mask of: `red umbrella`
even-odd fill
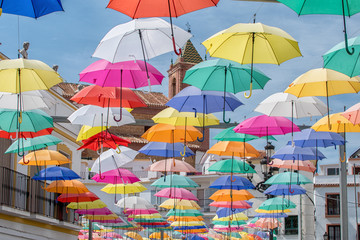
[[[51,128],[45,128],[47,129],[43,129],[37,132],[20,132],[20,136],[17,138],[32,138],[45,135],[49,135],[52,133],[53,129]],[[1,130],[0,131],[0,138],[15,139],[16,139],[17,133],[18,132],[9,132],[11,133]]]
[[[85,144],[77,149],[77,150],[84,149],[90,149],[96,151],[97,151],[103,147],[115,149],[120,145],[124,146],[128,146],[129,143],[131,143],[130,141],[123,139],[112,134],[106,130],[104,131],[99,133],[93,136],[88,139],[81,141]]]
[[[92,85],[84,88],[72,97],[71,100],[76,102],[80,104],[87,104],[94,105],[102,107],[120,107],[129,108],[146,107],[147,105],[130,89],[126,88],[122,88],[122,92],[120,87],[103,87],[95,85]]]
[[[57,201],[64,202],[90,202],[100,199],[94,193],[90,192],[86,192],[84,193],[76,194],[64,193],[60,195],[57,199]]]

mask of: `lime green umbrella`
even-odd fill
[[[157,180],[153,183],[150,185],[152,186],[160,188],[167,188],[171,187],[182,188],[195,188],[200,186],[188,177],[175,174],[171,174],[173,175],[164,176]]]
[[[213,224],[216,225],[228,226],[230,222],[230,226],[234,226],[233,225],[237,226],[246,224],[246,221],[242,220],[238,221],[212,221]]]
[[[28,151],[32,151],[47,147],[49,146],[56,145],[61,142],[62,142],[62,140],[54,136],[50,135],[46,135],[37,137],[31,138],[24,139],[26,138],[21,138],[12,143],[5,153],[15,153],[21,151],[21,152]]]
[[[253,135],[240,133],[236,133],[233,129],[236,127],[231,127],[226,129],[225,129],[216,135],[213,139],[221,141],[236,141],[245,142],[257,139],[259,139],[259,137]],[[268,140],[272,140],[276,141],[276,139],[272,136],[268,136]],[[266,135],[265,137],[261,137],[266,139]]]
[[[276,184],[285,184],[289,185],[294,184],[307,184],[312,183],[312,181],[308,179],[308,178],[301,174],[293,172],[283,172],[285,173],[280,173],[273,176],[264,183],[265,184],[271,185]]]
[[[272,198],[268,199],[261,204],[258,208],[258,209],[270,211],[268,210],[277,210],[292,209],[296,208],[296,204],[289,200],[285,198],[275,197],[276,198]]]
[[[199,210],[191,209],[185,210],[181,210],[177,209],[175,212],[172,208],[171,211],[170,209],[166,215],[167,216],[203,216],[203,212],[202,214]]]
[[[311,1],[303,0],[277,0],[287,6],[293,10],[299,15],[318,14],[343,15],[345,46],[346,50],[349,55],[353,55],[354,51],[352,47],[351,51],[348,47],[348,44],[345,15],[349,17],[355,14],[360,12],[360,6],[359,1],[355,0],[315,0]]]
[[[352,77],[360,75],[360,36],[349,39],[348,42],[349,46],[354,49],[354,54],[349,55],[346,50],[345,42],[342,42],[336,45],[323,55],[324,63],[324,68],[331,69],[342,73],[350,77]]]
[[[243,161],[235,159],[225,159],[227,160],[222,160],[215,163],[208,168],[208,171],[218,172],[229,173],[256,173],[256,171],[245,161]]]

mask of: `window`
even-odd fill
[[[174,78],[172,82],[172,96],[175,96],[177,94],[176,83],[176,79]]]
[[[285,218],[285,235],[297,235],[298,233],[298,216],[287,216],[289,217]]]
[[[339,168],[327,168],[327,175],[339,175]]]
[[[340,225],[328,225],[327,228],[328,236],[328,240],[337,240],[341,239],[340,229]]]
[[[359,166],[355,166],[354,168],[353,166],[353,174],[355,175],[359,175],[360,173],[360,167]]]
[[[326,215],[329,216],[336,216],[340,215],[340,194],[336,193],[332,194],[326,194]]]

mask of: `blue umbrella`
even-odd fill
[[[56,167],[52,167],[44,169],[37,173],[32,179],[37,180],[55,180],[53,181],[60,180],[65,180],[80,179],[81,177],[72,170],[68,168],[55,166]]]
[[[194,155],[195,155],[191,149],[187,147],[182,143],[178,142],[176,143],[156,142],[149,142],[138,151],[146,155],[148,155],[159,156],[168,158],[169,157],[188,157]],[[185,155],[181,155],[184,149],[185,146],[185,149]]]
[[[183,226],[179,227],[181,226],[177,226],[172,228],[175,230],[181,230],[196,229],[203,229],[207,227],[205,226]]]
[[[254,218],[255,217],[262,218],[283,218],[288,217],[288,215],[282,212],[278,213],[259,213],[255,214]]]
[[[266,232],[261,231],[257,231],[256,233],[255,231],[255,235],[259,236],[261,238],[269,238],[269,234]]]
[[[224,176],[215,180],[210,186],[210,188],[225,189],[233,189],[237,190],[246,189],[254,189],[255,187],[249,180],[243,177],[237,176],[233,176],[231,179],[231,176]]]
[[[234,214],[240,213],[249,209],[240,208],[232,209],[231,208],[219,207],[216,212],[216,214],[219,218],[226,217],[227,217]],[[253,202],[247,201],[246,201],[251,207],[253,204]]]
[[[204,240],[204,238],[199,236],[200,235],[192,234],[188,234],[186,238],[186,240]]]
[[[275,153],[272,157],[273,158],[277,158],[283,160],[299,160],[303,161],[308,160],[321,160],[325,158],[326,158],[321,152],[314,148],[307,147],[303,148],[295,146],[290,145],[286,145],[277,151]]]
[[[274,184],[264,191],[264,194],[275,195],[296,195],[305,194],[306,192],[306,190],[300,186],[295,184],[293,184],[290,186],[282,184]]]
[[[224,122],[229,123],[230,121],[225,121],[225,111],[233,111],[239,106],[244,105],[240,101],[234,94],[226,92],[225,94],[221,92],[215,91],[203,91],[193,86],[190,86],[185,88],[172,98],[166,105],[174,108],[180,112],[194,112],[196,117],[197,112],[206,114],[223,111],[223,118]]]
[[[344,145],[345,141],[343,137],[339,134],[332,132],[318,132],[310,128],[309,129],[305,129],[298,133],[294,134],[294,136],[293,140],[295,144],[295,146],[302,147],[325,147],[340,145]],[[288,144],[291,143],[290,141]]]
[[[39,0],[35,1],[31,0],[2,0],[0,4],[0,8],[2,8],[2,12],[5,13],[31,17],[36,19],[36,18],[58,11],[64,11],[60,0]]]

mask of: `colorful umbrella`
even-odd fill
[[[150,240],[151,239],[162,239],[160,240],[167,239],[171,239],[171,238],[167,233],[155,232],[149,235]]]
[[[154,163],[150,165],[149,170],[149,171],[162,172],[168,172],[166,171],[173,172],[190,172],[194,173],[198,171],[188,163],[185,162],[185,161],[173,159],[167,159],[165,160],[161,160]]]
[[[172,208],[184,210],[191,209],[199,209],[201,208],[196,202],[192,200],[174,199],[168,199],[158,206],[160,207],[168,209],[174,209]]]
[[[251,193],[246,190],[238,190],[226,189],[222,189],[217,191],[208,198],[217,202],[226,201],[241,201],[248,200],[254,198],[254,197]]]
[[[226,217],[227,217],[234,214],[240,213],[247,210],[246,208],[238,208],[234,209],[221,207],[217,209],[216,214],[219,218]]]
[[[100,173],[102,174],[97,174],[91,178],[97,182],[101,182],[114,184],[125,183],[131,183],[140,182],[140,179],[135,175],[127,169],[119,168],[108,171]]]
[[[40,136],[49,135],[52,133],[53,129],[54,128],[47,128],[36,132],[8,132],[1,130],[0,131],[0,138],[12,139],[21,138],[32,138]]]
[[[112,220],[119,219],[119,218],[116,214],[112,213],[113,214],[105,215],[84,215],[83,218],[88,219],[93,221],[100,220]]]
[[[188,190],[187,190],[183,188],[164,188],[155,194],[154,196],[159,197],[170,198],[179,199],[192,200],[199,201],[199,199],[195,197],[195,195]]]
[[[29,165],[34,166],[34,165],[38,166],[59,165],[71,163],[71,161],[65,156],[59,152],[58,151],[50,150],[39,150],[32,152],[24,156],[18,163],[24,165]]]
[[[194,188],[199,187],[199,185],[191,179],[185,176],[175,174],[171,174],[171,175],[164,177],[162,177],[153,182],[151,185],[152,186],[160,188],[167,188],[171,187],[184,188]]]
[[[89,138],[109,128],[105,126],[103,126],[93,127],[85,125],[83,125],[80,130],[77,137],[76,141],[81,141]]]
[[[141,184],[142,183],[136,182],[135,183],[129,184],[108,184],[103,188],[100,190],[109,194],[118,194],[116,193],[123,194],[129,194],[142,192],[148,189]]]
[[[160,142],[149,142],[140,149],[139,148],[139,152],[148,155],[166,157],[187,157],[195,155],[191,149],[186,146],[182,143],[178,142],[174,143]]]
[[[293,160],[291,161],[298,160],[321,160],[325,158],[326,158],[320,151],[314,148],[308,147],[303,148],[295,146],[290,145],[286,145],[275,152],[272,156],[272,158],[275,158],[283,160]]]
[[[345,141],[343,137],[337,133],[329,132],[316,131],[310,128],[309,129],[305,129],[298,133],[294,134],[293,143],[294,141],[295,146],[304,147],[326,147],[340,145],[344,145]]]
[[[252,92],[253,84],[253,64],[256,63],[280,64],[290,59],[301,56],[301,54],[297,41],[284,31],[278,28],[269,26],[259,23],[255,23],[255,19],[253,23],[246,24],[240,23],[236,24],[229,28],[221,31],[213,35],[202,43],[210,54],[210,56],[222,58],[234,61],[243,64],[251,64],[250,79],[250,95],[245,97],[250,97]]]
[[[280,222],[276,219],[272,218],[258,218],[260,219],[255,222],[255,226],[260,227],[258,228],[269,229],[273,229],[277,228],[281,226]]]
[[[184,217],[190,216],[194,217],[201,216],[205,215],[200,211],[195,209],[177,210],[179,209],[170,209],[166,215],[167,216]]]
[[[225,159],[227,160],[222,160],[215,163],[211,165],[208,169],[209,172],[213,171],[214,172],[233,173],[256,173],[256,172],[249,164],[244,161],[242,161],[235,159]]]
[[[153,205],[143,198],[134,196],[130,197],[129,197],[121,199],[115,204],[116,206],[121,207],[135,209],[142,209],[142,208],[146,209],[150,208],[154,208]]]
[[[288,195],[294,195],[305,194],[306,192],[306,190],[300,186],[296,185],[286,186],[288,185],[280,184],[275,184],[271,186],[264,191],[264,194],[275,195],[281,195],[279,196]]]
[[[84,184],[77,180],[56,180],[58,181],[54,181],[45,188],[46,192],[64,193],[68,194],[69,193],[78,194],[82,193],[89,192],[89,191]]]
[[[178,221],[187,223],[186,222],[196,221],[200,221],[204,220],[203,217],[199,216],[171,216],[167,218],[167,221],[173,222]],[[176,211],[178,211],[177,209]]]
[[[95,209],[107,207],[107,205],[100,200],[94,200],[96,201],[86,202],[72,202],[66,206],[66,208],[77,209],[84,209],[86,210],[91,209]]]
[[[255,214],[255,217],[262,218],[284,218],[288,217],[288,215],[282,212],[278,213],[259,213]]]
[[[129,237],[130,238],[134,239],[135,240],[143,240],[143,238],[138,233],[134,232],[127,232],[125,233],[124,234],[124,235]]]
[[[342,113],[335,113],[337,114],[333,114],[329,115],[330,123],[327,117],[324,117],[317,121],[311,128],[316,131],[322,131],[339,133],[344,132],[360,132],[360,125],[355,125],[343,116],[342,117]]]
[[[295,172],[283,172],[285,173],[280,173],[273,176],[266,181],[265,182],[264,184],[270,184],[268,185],[277,184],[287,184],[285,185],[294,184],[308,184],[313,183],[313,182],[303,175]]]
[[[243,177],[239,176],[233,176],[231,179],[231,176],[222,176],[214,181],[209,187],[211,188],[224,189],[232,189],[236,190],[247,189],[254,189],[255,187],[249,180]]]
[[[213,139],[220,141],[233,141],[246,142],[252,140],[259,139],[259,137],[252,135],[240,133],[235,132],[234,129],[236,127],[231,127],[222,131],[216,135]],[[272,140],[276,141],[276,139],[272,136],[268,136],[268,140]],[[262,138],[264,138],[263,136]]]
[[[53,12],[62,11],[64,11],[60,0],[38,1],[23,1],[19,2],[15,1],[9,1],[3,0],[1,3],[0,8],[1,12],[11,14],[30,17],[36,19],[42,16],[49,14]]]
[[[232,201],[226,202],[228,201],[223,201],[215,202],[215,201],[211,203],[210,202],[209,206],[220,207],[224,207],[234,209],[239,208],[244,209],[248,209],[252,207],[252,206],[245,201]]]
[[[35,91],[31,91],[23,92],[21,95],[21,99],[22,105],[20,110],[22,111],[26,111],[35,109],[46,108],[48,109],[54,106],[56,101],[54,97],[48,92],[44,90],[33,90]],[[0,108],[11,109],[15,109],[13,110],[19,109],[18,102],[19,95],[14,93],[2,92],[0,92]]]
[[[352,123],[355,125],[360,123],[360,116],[359,118],[360,112],[360,103],[358,103],[347,109],[344,113],[340,114],[345,117],[347,119]]]
[[[308,160],[303,161],[299,160],[289,161],[285,161],[278,159],[273,159],[269,165],[271,167],[283,168],[295,170],[300,171],[305,171],[314,173],[316,170],[316,168],[312,162]]]
[[[107,131],[103,132],[97,134],[86,140],[83,140],[83,145],[76,150],[86,149],[90,149],[94,151],[97,151],[103,148],[108,148],[117,149],[117,151],[121,151],[119,147],[119,145],[126,146],[131,143],[131,142],[125,139],[119,137],[110,133],[106,130]]]
[[[40,136],[32,138],[20,138],[13,142],[10,146],[6,151],[5,153],[14,153],[21,152],[39,150],[37,149],[45,148],[49,146],[57,145],[58,143],[62,142],[62,140],[54,136],[50,135],[43,135],[45,136]]]
[[[263,202],[258,208],[258,209],[267,210],[277,210],[292,209],[296,208],[296,205],[294,203],[287,199],[278,197],[274,197],[276,198],[271,198]]]
[[[72,170],[68,168],[64,167],[55,166],[55,167],[46,168],[35,174],[35,176],[31,178],[35,180],[48,180],[52,181],[61,180],[65,180],[80,179],[81,177],[76,173]]]
[[[231,141],[220,141],[212,146],[207,152],[208,153],[215,154],[220,156],[241,157],[243,158],[248,157],[259,157],[260,153],[253,147],[250,144],[246,143],[237,142]]]
[[[99,199],[94,193],[90,192],[86,192],[78,194],[66,193],[61,194],[57,199],[57,201],[64,202],[92,202]]]
[[[148,214],[158,213],[158,212],[155,208],[152,208],[148,209],[128,209],[124,210],[125,214],[133,215],[137,215]]]

